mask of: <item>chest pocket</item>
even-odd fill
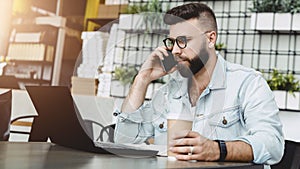
[[[240,119],[240,112],[241,110],[239,106],[235,106],[235,107],[230,108],[214,114],[210,117],[208,119],[208,124],[212,127],[213,127],[216,134],[216,137],[224,139],[231,139],[236,137],[240,135],[241,133],[242,123]]]

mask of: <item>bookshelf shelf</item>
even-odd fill
[[[17,64],[28,64],[39,65],[44,64],[42,65],[47,65],[51,66],[53,63],[54,62],[46,61],[31,60],[11,60],[8,62],[11,62]]]
[[[54,64],[59,36],[59,31],[61,27],[65,26],[65,19],[62,17],[37,17],[25,19],[23,18],[19,19],[15,19],[12,24],[10,39],[6,59],[8,63],[4,69],[3,74],[6,75],[14,75],[17,79],[19,83],[21,88],[29,84],[32,85],[51,85],[53,80],[52,78],[54,70]]]
[[[48,80],[39,79],[27,78],[17,78],[18,81],[27,83],[28,84],[41,84],[39,85],[45,84],[47,85],[52,81]]]
[[[46,31],[52,31],[57,32],[57,28],[55,26],[49,25],[44,25],[28,24],[13,24],[12,27],[18,31],[27,32]]]

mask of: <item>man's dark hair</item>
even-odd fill
[[[215,15],[211,8],[210,8],[206,5],[202,3],[189,3],[179,6],[175,7],[169,10],[164,17],[164,22],[168,25],[173,25],[183,21],[195,18],[199,19],[202,26],[208,30],[205,31],[213,31],[217,32],[217,24]]]

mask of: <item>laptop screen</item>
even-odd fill
[[[69,88],[64,86],[26,86],[27,90],[35,108],[38,114],[38,117],[34,119],[29,140],[32,141],[46,141],[49,136],[51,142],[68,147],[85,150],[93,151],[94,147],[94,144],[91,133],[92,129],[87,129],[75,103],[74,102]]]

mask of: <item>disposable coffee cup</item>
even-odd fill
[[[168,151],[167,153],[168,157],[175,157],[176,155],[176,154],[169,151],[170,146],[169,143],[172,139],[173,138],[175,133],[182,131],[186,131],[187,133],[192,130],[193,118],[191,114],[189,113],[182,113],[178,114],[168,114],[167,119],[167,140],[167,145]]]

